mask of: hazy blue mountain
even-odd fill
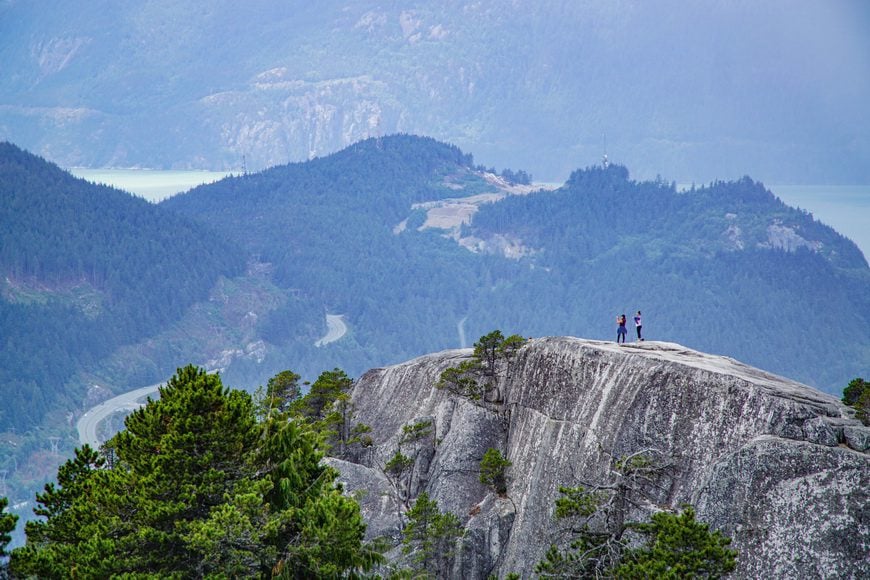
[[[411,208],[416,203],[497,191],[472,166],[472,158],[456,148],[429,138],[394,136],[362,142],[324,158],[272,168],[261,173],[226,179],[165,200],[160,205],[211,225],[251,252],[273,272],[272,281],[307,302],[319,305],[319,312],[346,314],[352,329],[350,337],[324,350],[312,346],[316,338],[305,327],[294,333],[298,311],[295,301],[287,313],[282,307],[265,314],[258,322],[264,340],[283,353],[285,366],[313,373],[336,365],[356,374],[372,367],[457,345],[457,324],[482,282],[485,268],[515,267],[499,258],[473,254],[432,230],[417,232],[413,225],[422,225],[426,210]],[[405,219],[412,225],[401,233],[396,233]],[[299,352],[299,343],[307,344],[309,349]]]
[[[867,183],[870,179],[870,116],[865,114],[870,94],[870,8],[861,0],[741,3],[722,0],[691,5],[676,0],[607,2],[518,2],[514,0],[424,2],[413,0],[377,2],[358,0],[324,3],[266,1],[189,3],[166,0],[95,2],[0,2],[0,135],[62,165],[232,169],[257,168],[329,154],[365,137],[400,132],[426,134],[474,152],[487,165],[523,167],[543,181],[563,181],[574,168],[596,161],[605,150],[644,179],[660,173],[680,182],[702,182],[746,173],[776,183]]]
[[[787,206],[748,176],[733,182],[718,182],[682,193],[664,181],[632,181],[623,166],[577,170],[560,190],[533,192],[494,179],[475,167],[470,156],[434,140],[406,135],[367,140],[330,156],[202,186],[160,204],[214,226],[271,266],[274,284],[293,291],[333,313],[345,314],[353,335],[326,349],[350,373],[459,344],[462,331],[470,341],[496,327],[526,335],[570,335],[615,340],[615,315],[645,310],[647,336],[737,358],[833,392],[870,366],[866,348],[870,345],[870,269],[856,245],[802,211]],[[314,348],[301,360],[287,350],[311,336],[288,333],[294,317],[277,308],[259,320],[263,337],[290,368],[329,356]],[[461,216],[474,216],[462,226]],[[453,223],[443,222],[453,212]]]

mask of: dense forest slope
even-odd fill
[[[40,423],[47,412],[61,408],[77,408],[84,399],[84,385],[78,372],[88,370],[119,347],[153,335],[181,316],[191,304],[203,299],[221,275],[229,276],[244,272],[245,255],[198,224],[119,190],[90,184],[8,143],[0,143],[0,339],[0,386],[3,402],[0,412],[0,432],[14,427],[23,432]]]
[[[257,321],[265,341],[292,358],[284,360],[287,367],[303,370],[306,376],[337,365],[355,374],[368,368],[457,344],[457,325],[483,282],[483,269],[506,262],[499,258],[471,254],[437,232],[415,230],[425,220],[425,209],[411,209],[415,203],[497,191],[472,166],[471,156],[433,139],[410,136],[396,136],[364,141],[325,158],[273,168],[262,173],[231,178],[168,199],[160,205],[213,225],[270,266],[275,284],[294,291],[306,303],[317,304],[322,311],[346,315],[352,334],[326,349],[297,350],[299,341],[314,342],[314,337],[297,333],[298,303],[269,312]],[[399,225],[407,219],[411,226],[402,231]]]
[[[634,182],[620,165],[576,171],[563,187],[555,191],[516,190],[474,167],[471,157],[434,140],[409,135],[366,140],[334,155],[203,186],[160,204],[217,227],[273,268],[275,283],[332,312],[345,315],[352,335],[321,352],[311,348],[304,363],[333,361],[351,373],[459,344],[464,336],[479,336],[494,328],[512,328],[525,335],[572,335],[615,340],[615,315],[643,310],[648,335],[727,355],[833,392],[870,367],[870,270],[856,245],[805,213],[786,206],[761,185],[747,178],[679,192],[667,182]],[[290,333],[299,314],[276,309],[258,321],[264,338],[291,369],[299,367],[294,346],[304,337]]]
[[[758,3],[717,0],[691,6],[679,0],[656,2],[538,2],[449,0],[444,2],[347,0],[322,4],[269,1],[246,3],[216,0],[205,5],[157,0],[106,2],[44,0],[0,3],[0,139],[8,139],[65,166],[241,169],[244,160],[254,170],[334,152],[362,138],[401,131],[431,135],[473,151],[488,164],[522,166],[546,181],[563,180],[576,167],[598,157],[605,147],[645,179],[660,173],[685,183],[748,173],[781,183],[867,183],[870,178],[870,127],[866,111],[870,82],[868,71],[867,8],[864,2],[802,3],[799,10],[784,0]]]

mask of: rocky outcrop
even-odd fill
[[[570,338],[545,338],[528,341],[500,378],[500,400],[484,407],[434,388],[441,371],[470,357],[470,349],[448,351],[365,373],[352,393],[359,420],[372,426],[376,449],[363,465],[336,463],[349,491],[369,489],[363,507],[372,535],[398,535],[400,517],[395,503],[390,505],[388,485],[380,469],[398,447],[403,426],[428,418],[435,428],[430,448],[418,456],[413,485],[415,492],[426,489],[443,510],[450,510],[465,522],[467,533],[453,573],[456,577],[479,578],[515,571],[528,577],[552,541],[553,509],[559,486],[605,479],[614,459],[643,449],[656,449],[676,464],[654,493],[650,509],[676,508],[686,503],[696,506],[698,518],[731,537],[739,555],[736,577],[760,578],[857,577],[867,572],[870,549],[870,455],[866,452],[870,429],[860,425],[836,398],[727,358],[696,352],[673,343],[649,342],[623,345]],[[507,497],[497,497],[478,481],[479,461],[488,447],[498,448],[511,462]]]

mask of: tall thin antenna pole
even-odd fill
[[[607,169],[609,165],[609,162],[607,154],[607,150],[606,133],[603,134],[603,139],[604,151],[602,163],[604,168]]]
[[[382,139],[380,127],[380,115],[378,114],[376,118],[375,127],[376,145],[379,150],[382,149]]]

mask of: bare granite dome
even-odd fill
[[[870,428],[862,426],[839,400],[811,388],[724,357],[702,353],[671,343],[649,341],[626,345],[563,337],[533,339],[520,349],[499,380],[498,394],[485,406],[435,388],[441,371],[471,357],[471,349],[446,351],[367,373],[355,385],[353,396],[359,420],[372,426],[375,450],[359,464],[333,460],[349,490],[366,489],[362,502],[370,536],[398,534],[397,504],[389,498],[390,485],[380,469],[397,449],[403,426],[430,419],[436,429],[415,462],[412,494],[426,490],[442,510],[451,510],[466,524],[467,534],[454,568],[454,577],[479,578],[517,572],[528,578],[552,541],[554,503],[560,486],[604,479],[617,458],[650,448],[672,459],[674,466],[650,502],[633,515],[641,519],[653,511],[693,504],[698,518],[732,538],[739,553],[735,578],[865,578],[870,565]],[[506,497],[497,496],[478,481],[480,460],[488,448],[498,448],[511,462]]]

